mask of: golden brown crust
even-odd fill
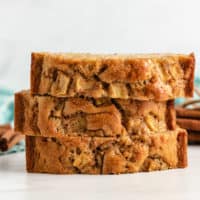
[[[176,122],[173,101],[163,102],[145,101],[116,99],[102,98],[104,99],[68,98],[58,98],[43,96],[31,96],[28,91],[15,94],[15,130],[28,135],[36,135],[52,137],[69,136],[92,136],[107,137],[124,135],[125,133],[130,135],[153,134],[158,132],[162,132],[175,129]]]
[[[35,147],[35,138],[32,138],[32,139],[28,137],[25,137],[26,151],[26,168],[28,172],[31,172],[34,167],[34,160],[36,160],[35,153],[35,149],[32,147]]]
[[[14,120],[14,124],[15,130],[22,130],[23,128],[23,124],[25,120],[24,117],[25,115],[21,113],[24,113],[25,109],[24,105],[26,104],[23,101],[24,97],[23,99],[23,94],[21,93],[17,93],[16,95],[15,93],[14,110],[15,108],[14,116],[15,114],[14,118],[18,120]]]
[[[182,167],[183,168],[187,166],[188,164],[187,156],[187,152],[188,136],[187,131],[182,129],[178,134],[178,139],[177,137],[179,152],[178,150],[179,164],[178,162],[179,167]]]
[[[31,71],[30,75],[31,79],[31,91],[38,91],[40,83],[40,79],[39,76],[41,75],[42,71],[43,57],[42,55],[38,53],[38,54],[33,53],[31,56]]]
[[[124,143],[123,139],[119,138],[118,139],[111,137],[106,138],[90,137],[75,137],[53,138],[26,136],[26,143],[27,171],[30,172],[53,173],[60,174],[75,174],[79,173],[84,174],[110,174],[131,173],[145,171],[151,171],[175,168],[182,168],[187,166],[187,146],[186,142],[187,138],[187,134],[182,130],[173,131],[154,135],[133,136],[128,143]]]
[[[102,55],[80,54],[64,54],[42,53],[32,53],[31,76],[31,90],[32,94],[38,94],[42,95],[47,94],[58,97],[76,97],[81,95],[96,98],[106,97],[115,98],[121,98],[125,99],[129,98],[141,100],[148,100],[150,99],[162,101],[176,98],[177,97],[192,97],[194,88],[193,84],[194,78],[194,71],[195,61],[194,54],[186,55],[173,54],[135,55]]]
[[[174,105],[174,100],[169,100],[171,101],[167,101],[167,106],[168,112],[166,112],[166,116],[168,127],[169,129],[174,130],[176,127],[176,113]]]
[[[185,74],[184,78],[189,81],[188,82],[188,83],[185,88],[185,94],[188,94],[188,96],[192,97],[194,92],[194,77],[195,73],[194,75],[195,71],[195,57],[194,53],[192,53],[190,54],[190,58],[187,62],[186,59],[184,63],[184,61],[182,61],[182,67],[183,65],[185,69],[188,68],[191,70],[185,70],[186,73]],[[189,64],[187,66],[186,62],[187,63]]]

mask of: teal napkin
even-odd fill
[[[12,91],[0,88],[0,124],[2,124],[9,123],[13,125],[14,113],[14,95]],[[4,155],[5,154],[18,152],[20,151],[24,151],[24,141],[23,141],[16,145],[11,149],[6,152],[0,152],[0,155]]]

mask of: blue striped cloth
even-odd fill
[[[9,123],[13,125],[14,111],[14,96],[12,91],[0,88],[0,124],[2,124]],[[24,141],[23,141],[16,145],[11,149],[6,152],[0,152],[0,155],[8,154],[9,153],[13,153],[21,151],[24,151]]]

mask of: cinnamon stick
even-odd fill
[[[197,106],[194,104],[200,104],[200,100],[199,99],[197,100],[190,100],[186,101],[183,103],[179,105],[179,106],[184,108],[192,105],[193,106]]]
[[[200,145],[200,99],[196,100],[190,100],[192,99],[188,100],[176,107],[176,111],[177,119],[176,121],[178,125],[182,128],[183,128],[187,129],[188,133],[188,139],[189,143],[199,143]],[[199,97],[200,95],[200,89],[196,87],[195,88],[195,92]]]
[[[16,133],[13,131],[9,131],[9,134],[8,132],[4,135],[6,136],[1,137],[0,140],[0,150],[2,151],[6,151],[13,147],[15,145],[23,139],[24,139],[24,135],[18,134],[20,133]]]
[[[182,117],[189,118],[199,118],[200,120],[200,111],[195,109],[188,109],[180,107],[176,107],[176,113],[177,117],[181,117],[182,119]]]
[[[195,143],[198,144],[196,143],[200,144],[200,132],[194,131],[188,131],[188,137],[189,143],[193,144]]]
[[[11,129],[11,125],[9,124],[3,124],[5,125],[0,125],[0,131],[4,129]]]
[[[24,136],[19,133],[15,132],[14,131],[9,124],[4,124],[6,125],[0,125],[0,151],[6,151],[13,147],[16,144],[24,138]]]
[[[177,119],[176,121],[178,125],[182,128],[184,128],[188,130],[200,131],[200,120],[193,119],[183,118],[177,118]]]

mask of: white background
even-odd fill
[[[30,52],[35,51],[51,51],[105,53],[131,53],[162,52],[169,52],[186,53],[195,52],[198,58],[200,43],[200,0],[59,0],[51,0],[47,1],[35,0],[0,0],[0,85],[11,89],[18,90],[29,87]]]

